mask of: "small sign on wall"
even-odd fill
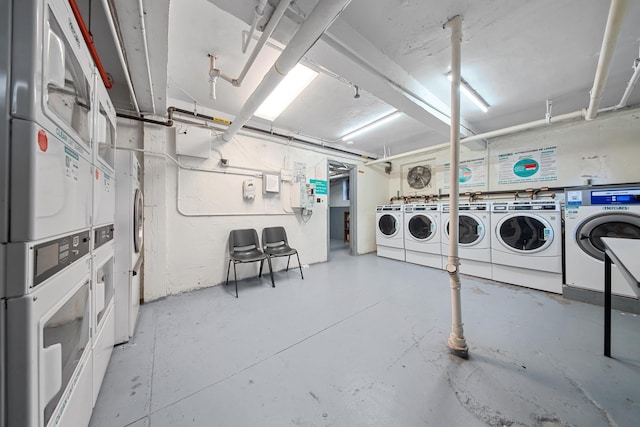
[[[315,184],[315,194],[320,195],[327,195],[327,181],[325,180],[311,179],[309,180],[310,184]]]
[[[528,182],[554,181],[558,179],[557,174],[557,146],[541,148],[523,151],[498,154],[498,184],[508,184]]]

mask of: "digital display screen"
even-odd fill
[[[59,246],[57,242],[56,243],[36,249],[36,276],[40,275],[51,268],[57,266],[59,259]]]
[[[615,190],[603,191],[591,191],[591,205],[605,205],[628,204],[640,204],[640,188],[636,189]]]

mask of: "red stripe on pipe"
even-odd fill
[[[80,30],[86,43],[91,55],[95,62],[99,72],[104,84],[107,89],[111,89],[112,85],[107,75],[94,44],[91,38],[88,30],[82,17],[77,4],[75,0],[68,0],[80,28]]]

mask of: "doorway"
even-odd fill
[[[328,160],[329,177],[328,196],[329,203],[328,216],[328,261],[340,256],[349,255],[355,253],[355,180],[353,175],[355,171],[355,165],[343,163],[342,161]]]

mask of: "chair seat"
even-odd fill
[[[241,262],[250,262],[264,260],[267,256],[262,252],[256,249],[251,250],[239,252],[235,252],[231,255],[231,259]]]
[[[271,256],[288,256],[293,255],[297,253],[297,250],[290,247],[286,245],[282,245],[280,246],[270,247],[266,247],[265,249],[265,253]]]

